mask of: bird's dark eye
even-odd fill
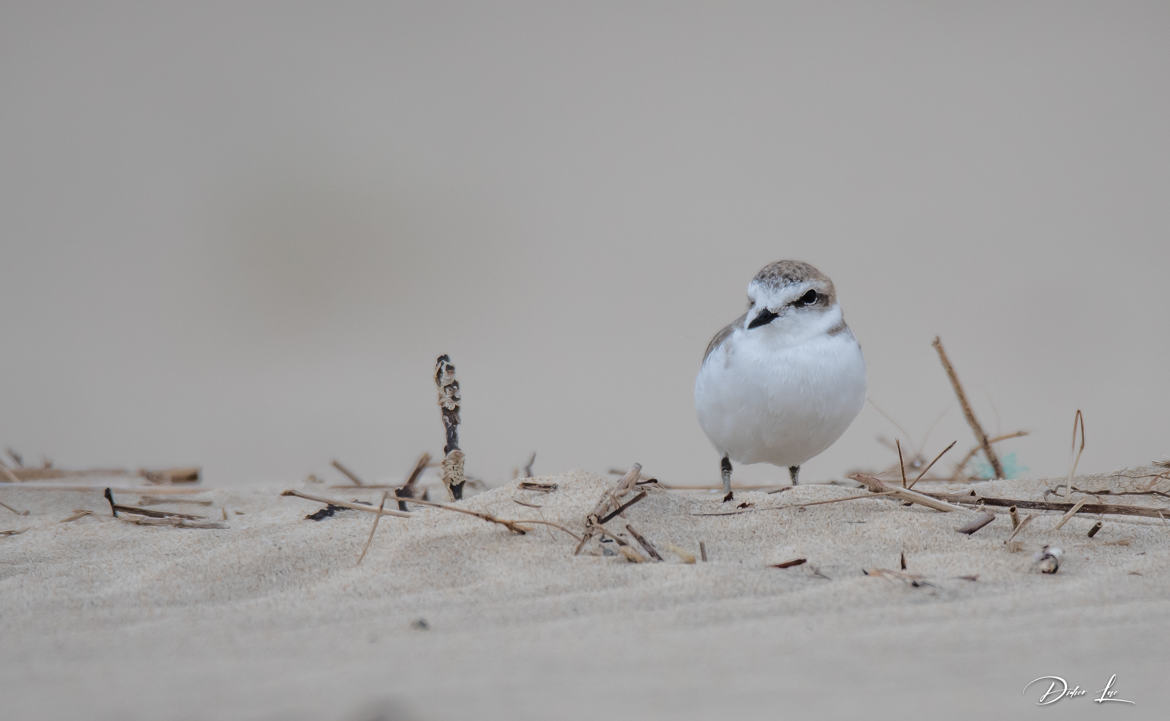
[[[809,290],[792,304],[796,307],[802,307],[815,304],[819,299],[819,294],[814,290]]]

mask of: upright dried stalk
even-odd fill
[[[438,400],[446,435],[446,442],[444,448],[444,457],[441,462],[442,478],[452,500],[461,500],[465,480],[464,467],[465,455],[459,448],[458,435],[461,394],[459,382],[455,379],[455,368],[447,354],[438,356],[436,363],[435,381],[438,389]]]
[[[960,403],[963,412],[993,470],[996,479],[1004,479],[1005,475],[1000,460],[994,451],[986,433],[976,418],[954,369],[942,345],[940,338],[936,336],[932,343],[946,372]]]

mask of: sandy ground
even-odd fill
[[[0,529],[29,529],[0,539],[0,713],[4,719],[305,719],[894,718],[936,715],[951,718],[1163,718],[1170,707],[1170,525],[1158,519],[1109,516],[1095,538],[1086,537],[1097,516],[1076,516],[1057,532],[1058,513],[1042,512],[1019,537],[1025,548],[1013,554],[1004,547],[1012,527],[1005,513],[971,537],[955,531],[968,518],[878,498],[796,508],[791,505],[858,494],[841,486],[804,485],[782,493],[739,492],[753,509],[737,515],[696,515],[729,510],[714,494],[654,489],[609,527],[632,525],[658,547],[666,562],[637,564],[603,553],[615,544],[593,542],[574,558],[575,540],[559,530],[538,526],[522,537],[483,520],[440,510],[418,510],[412,519],[384,517],[363,564],[356,565],[374,516],[351,510],[316,523],[303,518],[321,505],[279,495],[280,488],[209,489],[213,507],[161,506],[230,519],[228,530],[139,527],[113,519],[100,493],[0,488],[0,500],[30,515],[0,510]],[[462,503],[511,519],[544,518],[576,531],[613,478],[573,472],[541,479],[559,484],[553,493],[518,491],[513,481]],[[1057,675],[1088,692],[1038,708],[1045,681],[1024,692],[1029,680]],[[986,494],[1038,499],[1056,481],[1004,481],[980,486]],[[1032,556],[1045,542],[1064,549],[1063,565],[1054,576],[1037,572]],[[1077,479],[1081,488],[1132,488],[1137,481],[1101,477]],[[861,570],[897,569],[902,552],[921,583]],[[1116,697],[1135,704],[1092,702],[1114,673]],[[313,488],[315,493],[377,501],[379,493]],[[709,561],[685,563],[705,540]],[[82,507],[97,513],[69,523],[58,522]],[[782,570],[769,565],[797,558],[808,562]],[[119,503],[135,503],[137,494],[120,494]],[[1152,503],[1130,495],[1113,502]]]

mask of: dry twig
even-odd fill
[[[113,496],[112,489],[107,487],[103,494],[110,505],[113,517],[118,517],[118,512],[123,512],[152,518],[161,519],[170,518],[193,521],[198,521],[205,520],[204,516],[193,515],[167,511],[160,511],[139,507],[117,504]]]
[[[632,525],[627,523],[625,527],[630,534],[654,560],[659,561],[663,560],[656,548],[644,537],[633,528]]]
[[[601,530],[604,522],[616,515],[640,498],[623,505],[621,499],[635,488],[638,480],[641,476],[641,464],[635,462],[624,476],[616,482],[614,486],[603,493],[601,498],[585,519],[585,532],[574,551],[573,555],[579,554],[585,544]]]
[[[972,535],[995,520],[994,514],[984,512],[980,517],[978,517],[969,523],[957,529],[957,532],[963,533],[968,535]]]
[[[21,511],[1,501],[0,502],[0,506],[8,510],[14,514],[21,516],[26,516],[30,514],[28,510]]]
[[[997,478],[1004,478],[1004,472],[1000,460],[994,451],[987,435],[975,416],[955,371],[944,349],[940,338],[936,336],[932,343],[938,354],[962,408],[965,417],[976,437]]]
[[[388,496],[388,490],[382,493],[377,515],[376,515],[369,535],[356,564],[360,566],[369,549],[373,539],[384,509],[386,500]]]
[[[366,486],[366,483],[338,460],[334,458],[331,462],[332,466],[352,481],[356,485],[360,487]]]
[[[429,453],[423,452],[417,460],[402,487],[395,490],[395,495],[398,499],[398,507],[400,511],[408,511],[407,506],[403,499],[413,498],[415,493],[415,487],[419,478],[431,461],[431,457]]]
[[[465,455],[459,447],[458,433],[460,421],[461,391],[459,382],[455,379],[455,366],[451,363],[448,355],[444,354],[438,357],[436,362],[435,381],[438,391],[438,400],[445,432],[444,458],[441,463],[443,484],[447,487],[451,500],[461,500],[465,481],[464,470]]]

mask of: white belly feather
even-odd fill
[[[719,451],[737,463],[770,463],[780,466],[798,466],[826,449],[841,436],[865,403],[865,364],[858,344],[850,331],[826,335],[792,346],[771,345],[764,334],[738,330],[707,357],[696,380],[695,399],[700,425]]]

